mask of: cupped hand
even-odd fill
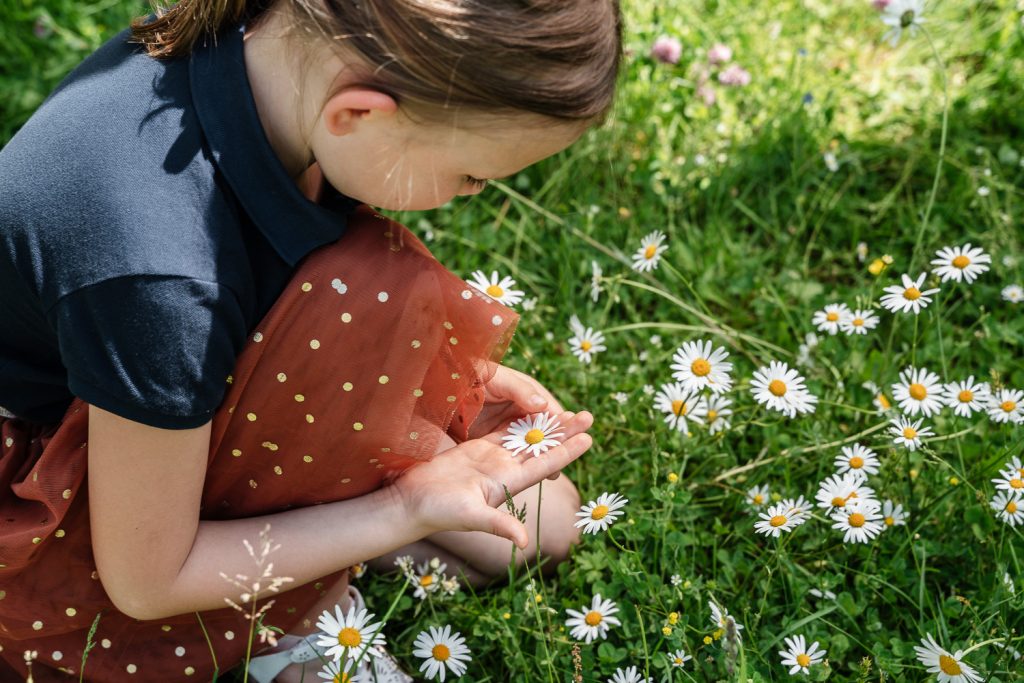
[[[554,396],[538,381],[531,376],[499,364],[493,376],[483,387],[484,393],[484,404],[477,418],[470,427],[469,434],[471,439],[482,437],[516,418],[545,410],[556,415],[565,410]]]
[[[577,414],[563,413],[559,416],[564,434],[561,444],[536,457],[522,452],[516,456],[500,444],[505,429],[488,434],[481,438],[468,440],[435,456],[432,460],[410,468],[392,484],[393,491],[403,503],[411,523],[423,529],[425,535],[444,530],[467,531],[484,531],[510,540],[522,549],[529,543],[526,527],[503,508],[506,499],[503,486],[514,495],[555,474],[586,452],[592,444],[591,436],[585,433],[593,423],[593,416],[586,411]]]

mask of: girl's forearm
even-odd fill
[[[274,577],[289,577],[294,580],[283,589],[296,587],[360,562],[385,554],[425,536],[429,532],[409,516],[391,487],[386,487],[375,492],[353,499],[291,510],[264,516],[225,521],[201,521],[191,550],[172,585],[149,599],[145,615],[133,615],[139,618],[156,619],[168,616],[226,607],[225,597],[239,603],[241,591],[223,578],[221,573],[231,577],[240,574],[256,579],[260,570],[243,545],[243,538],[256,548],[260,532],[269,524],[271,539],[281,547],[270,556]],[[265,598],[273,594],[263,593],[258,598]]]

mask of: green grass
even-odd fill
[[[465,635],[474,655],[467,681],[569,681],[573,671],[565,608],[580,609],[597,592],[618,602],[622,623],[602,642],[581,646],[583,681],[605,681],[619,665],[638,664],[658,680],[789,680],[778,656],[784,635],[803,634],[828,650],[829,666],[811,668],[814,681],[925,680],[912,648],[928,631],[950,651],[1001,638],[1024,651],[1023,533],[996,519],[989,507],[993,478],[1009,457],[1024,454],[1024,428],[943,415],[927,421],[941,438],[914,454],[891,445],[863,383],[871,380],[887,389],[906,365],[926,366],[948,382],[973,376],[1024,389],[1024,309],[1001,300],[1002,286],[1024,282],[1024,97],[1024,23],[1014,1],[929,2],[927,32],[893,47],[881,39],[885,29],[867,0],[629,3],[625,68],[619,101],[609,121],[570,149],[471,199],[401,219],[421,234],[432,232],[431,250],[452,270],[464,276],[479,268],[509,273],[538,305],[524,314],[507,362],[538,377],[569,407],[595,413],[595,447],[567,472],[588,500],[613,490],[630,498],[626,516],[606,535],[588,536],[544,587],[540,607],[527,592],[522,571],[511,585],[424,603],[404,595],[386,630],[391,647],[412,669],[411,642],[426,626],[450,623]],[[971,286],[948,284],[917,320],[880,311],[881,326],[866,337],[824,336],[801,370],[821,402],[815,414],[789,421],[754,405],[748,388],[752,372],[774,358],[793,364],[816,311],[832,301],[871,304],[902,273],[922,273],[938,247],[968,243],[986,247],[993,268]],[[66,71],[140,10],[133,2],[0,2],[0,140],[7,139]],[[786,496],[813,496],[843,442],[856,437],[877,450],[884,465],[868,484],[908,508],[910,521],[866,545],[846,546],[822,513],[778,541],[756,535],[743,493],[757,483]],[[701,337],[726,345],[734,362],[733,427],[714,438],[697,428],[689,439],[667,429],[642,387],[671,381],[670,358],[680,342]],[[754,80],[746,88],[717,88],[718,104],[708,108],[695,97],[693,65],[715,41],[727,43]],[[744,626],[742,655],[732,665],[720,642],[702,643],[714,631],[706,604],[714,597]],[[964,658],[992,683],[1019,680],[1024,667],[988,643]],[[569,316],[606,332],[608,350],[583,366],[569,352]],[[637,274],[627,265],[642,236],[655,229],[667,232],[669,251],[653,274]],[[665,33],[683,41],[683,61],[678,67],[655,63],[647,55],[652,40]],[[370,576],[360,580],[369,604],[383,611],[397,587],[395,576]],[[895,263],[876,279],[856,257],[857,243],[866,242],[870,260],[889,253]],[[666,652],[682,647],[695,657],[684,670],[668,671]],[[596,304],[589,296],[591,260],[602,265],[604,290]],[[948,132],[939,173],[943,112],[948,97]],[[841,164],[833,174],[822,159],[831,148]],[[681,616],[668,636],[661,631],[672,611]],[[835,601],[811,597],[811,588],[835,592]],[[1017,587],[1014,596],[1002,582],[1006,572]]]

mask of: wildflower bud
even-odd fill
[[[685,589],[689,589],[692,585],[691,581],[687,580],[683,582],[683,588]]]
[[[919,476],[919,471],[915,468],[911,468],[908,473],[911,478],[911,479],[915,479]]]
[[[960,481],[957,477],[953,476],[949,478],[949,484],[953,486],[957,486],[960,482]]]
[[[631,212],[628,208],[624,207],[619,207],[618,214],[620,218],[627,219],[631,217]]]
[[[877,276],[884,270],[886,266],[884,262],[880,259],[874,259],[868,266],[868,270],[871,275]]]
[[[543,596],[539,594],[535,595],[535,602],[539,604],[540,603],[543,601]]]
[[[506,612],[502,614],[502,618],[506,620],[508,620],[511,618],[511,614],[508,612]]]
[[[706,645],[710,645],[713,641],[711,637],[706,635],[703,639],[703,643]]]
[[[662,632],[664,636],[670,636],[672,632],[672,628],[671,627],[666,625],[662,628]]]
[[[670,472],[667,476],[669,483],[676,483],[678,480],[678,476],[675,472]]]
[[[677,624],[680,615],[676,612],[671,612],[668,616],[668,620],[669,624],[673,625]]]

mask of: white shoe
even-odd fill
[[[293,664],[308,662],[316,662],[316,666],[321,666],[324,660],[331,661],[326,655],[327,647],[316,644],[317,633],[303,637],[287,634],[278,639],[278,650],[272,653],[251,658],[248,670],[250,678],[256,683],[271,683],[284,669]],[[359,682],[392,683],[412,683],[412,677],[402,671],[394,657],[383,646],[375,646],[361,658],[358,664],[355,680]],[[360,592],[354,586],[348,586],[349,595],[356,613],[367,607]]]

